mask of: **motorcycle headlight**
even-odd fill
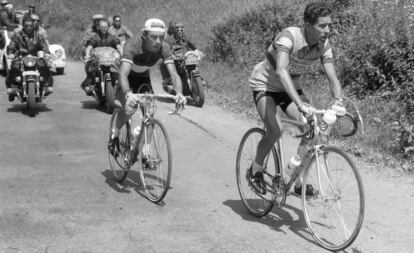
[[[24,62],[25,66],[30,67],[28,68],[33,67],[34,67],[36,63],[36,59],[31,57],[32,58],[28,58],[24,59]]]
[[[54,54],[56,58],[58,58],[62,57],[63,53],[63,50],[62,49],[58,49],[56,50],[55,50]]]

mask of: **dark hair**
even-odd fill
[[[308,23],[313,24],[317,23],[319,17],[324,17],[329,16],[332,12],[331,8],[330,7],[327,3],[323,2],[315,2],[309,4],[305,7],[304,16],[304,21]]]
[[[22,25],[23,24],[26,22],[30,22],[34,23],[34,20],[29,16],[25,16],[22,21]]]
[[[114,22],[115,20],[116,19],[118,18],[122,20],[120,16],[121,15],[114,15],[113,18]]]

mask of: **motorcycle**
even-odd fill
[[[204,95],[203,84],[205,83],[199,72],[198,66],[203,56],[201,52],[197,50],[192,51],[188,51],[184,53],[178,53],[173,51],[174,61],[177,71],[181,78],[183,86],[183,95],[189,98],[190,101],[193,101],[196,106],[202,107],[204,103]],[[172,84],[166,85],[168,86],[163,86],[166,91],[171,94],[175,94],[175,90],[172,88]]]
[[[115,49],[111,47],[99,47],[92,50],[90,61],[91,60],[94,64],[96,64],[93,68],[95,69],[94,73],[95,73],[94,77],[90,85],[94,98],[103,106],[105,104],[106,112],[111,115],[115,107],[114,100],[115,102],[115,88],[112,82],[111,72],[113,72],[113,68],[120,59],[120,53]]]
[[[28,53],[23,50],[22,49],[19,55],[12,64],[15,64],[19,66],[19,75],[16,76],[11,85],[12,88],[14,88],[16,96],[22,103],[27,103],[27,108],[29,116],[34,117],[35,113],[35,104],[41,102],[45,98],[45,94],[47,86],[46,81],[40,74],[38,66],[39,66],[39,61],[47,61],[43,64],[48,64],[51,59],[38,57],[28,54],[25,56],[21,56],[26,53]]]

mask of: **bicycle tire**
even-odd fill
[[[129,159],[129,153],[131,141],[130,126],[129,122],[126,122],[120,130],[119,139],[119,145],[116,145],[115,152],[113,156],[108,149],[108,154],[110,166],[113,174],[113,178],[118,182],[122,182],[126,177],[130,168]],[[111,138],[112,133],[112,129],[116,115],[119,109],[115,109],[111,117],[109,127],[109,138]]]
[[[267,184],[267,191],[266,195],[261,195],[255,192],[248,183],[249,169],[255,158],[256,150],[259,141],[265,133],[265,130],[256,127],[248,130],[243,136],[238,149],[236,164],[236,176],[239,193],[242,200],[243,204],[250,214],[257,217],[261,217],[266,215],[270,212],[274,205],[273,198],[274,200],[274,189],[272,188],[275,175],[280,173],[279,164],[279,158],[274,145],[271,151],[265,160],[265,180]],[[270,153],[273,159],[270,159]]]
[[[141,164],[140,175],[147,198],[154,203],[160,202],[165,196],[170,186],[172,170],[172,152],[169,137],[165,127],[163,125],[159,120],[153,118],[145,125],[145,129],[141,129],[143,135],[141,139],[140,148],[140,156]]]
[[[356,239],[361,228],[364,216],[365,206],[365,199],[362,181],[360,174],[351,159],[345,152],[338,148],[333,146],[322,146],[317,158],[315,155],[307,168],[304,176],[303,185],[310,184],[315,188],[319,189],[313,197],[306,197],[306,187],[302,187],[302,204],[306,223],[311,233],[318,244],[324,248],[333,251],[338,251],[347,248]],[[349,211],[349,201],[353,197],[355,208]],[[325,207],[324,211],[314,214],[314,207],[316,211]],[[344,217],[348,213],[354,216],[352,218]],[[344,182],[337,182],[337,180],[344,180]],[[347,189],[352,192],[347,194]],[[318,174],[318,163],[320,169]]]

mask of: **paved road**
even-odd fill
[[[162,205],[155,205],[141,195],[137,174],[133,171],[122,186],[111,179],[106,150],[108,115],[97,109],[97,103],[79,91],[79,85],[84,75],[82,65],[78,63],[69,63],[65,75],[56,77],[56,92],[39,108],[39,112],[33,119],[26,115],[24,105],[8,102],[3,87],[0,96],[0,252],[150,252],[325,252],[314,243],[306,228],[299,199],[290,196],[284,209],[275,209],[265,218],[257,219],[247,214],[239,198],[235,177],[235,164],[236,148],[242,135],[252,124],[215,106],[207,104],[202,109],[189,106],[180,117],[168,115],[168,110],[173,108],[173,104],[159,104],[158,117],[165,122],[172,142],[174,164],[171,188]],[[412,177],[408,178],[394,173],[378,173],[379,168],[364,168],[362,172],[366,190],[366,218],[359,237],[345,252],[411,252],[414,247],[414,182]]]

